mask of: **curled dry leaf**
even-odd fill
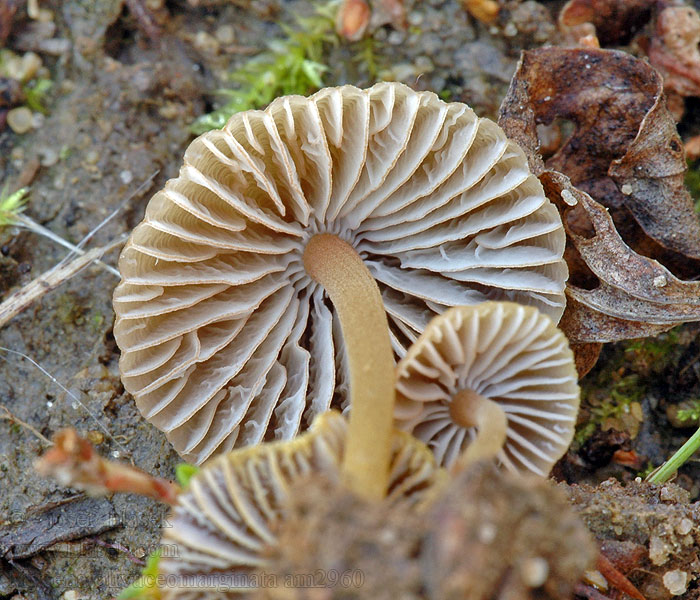
[[[510,138],[518,141],[527,153],[532,171],[538,175],[549,198],[559,206],[568,236],[567,259],[571,274],[567,290],[568,307],[560,326],[573,342],[604,342],[651,335],[685,321],[700,320],[700,283],[681,280],[654,258],[662,260],[685,278],[697,267],[700,254],[700,227],[683,180],[685,165],[681,141],[663,101],[661,77],[644,62],[619,51],[544,48],[524,53],[501,110],[500,123]],[[574,132],[545,164],[539,154],[536,126],[559,118],[574,122]]]
[[[684,96],[700,96],[700,16],[694,8],[678,2],[668,2],[661,0],[569,0],[560,13],[558,22],[561,32],[570,43],[581,46],[587,36],[597,36],[603,46],[627,44],[636,36],[635,41],[648,55],[650,63],[662,74],[667,95],[674,96],[673,100],[677,106]]]

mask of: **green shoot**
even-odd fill
[[[696,399],[689,401],[687,408],[679,409],[676,413],[676,417],[679,421],[683,423],[687,422],[691,423],[700,420],[700,399]]]
[[[45,237],[60,245],[74,253],[81,255],[85,254],[85,250],[69,242],[27,216],[21,214],[26,206],[26,201],[25,197],[28,192],[28,188],[23,188],[9,195],[7,193],[7,185],[5,185],[0,195],[0,228],[7,226],[20,226]],[[117,277],[121,277],[119,272],[115,269],[99,260],[95,260],[94,262]]]
[[[33,111],[40,112],[44,114],[48,114],[48,110],[45,106],[45,100],[47,95],[53,84],[52,80],[45,78],[40,78],[32,81],[22,87],[26,100],[26,105]]]
[[[158,573],[158,566],[161,553],[160,548],[148,556],[146,565],[142,571],[140,578],[125,589],[118,595],[116,600],[131,600],[135,599],[142,600],[155,600],[160,597],[160,593],[156,585]]]
[[[19,216],[26,206],[26,196],[28,192],[28,188],[22,188],[13,193],[8,195],[7,191],[8,187],[6,184],[0,193],[0,228],[11,225],[17,225],[20,221]]]
[[[187,488],[192,477],[198,473],[200,469],[196,466],[185,463],[179,463],[175,469],[176,479],[178,483],[183,490]]]
[[[698,429],[684,445],[673,454],[671,458],[647,476],[646,481],[657,484],[664,483],[670,479],[678,470],[700,447],[700,429]]]

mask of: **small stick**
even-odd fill
[[[122,244],[127,236],[120,236],[106,245],[86,252],[70,262],[65,264],[60,264],[41,275],[7,297],[0,305],[0,328],[34,302],[67,280],[108,251]]]
[[[628,578],[615,567],[608,558],[601,553],[598,557],[596,567],[609,583],[611,585],[628,596],[636,600],[646,600],[643,594],[630,582]]]
[[[49,445],[54,444],[37,430],[37,429],[13,415],[6,406],[0,404],[0,408],[7,414],[3,415],[0,415],[0,419],[12,421],[25,428],[32,433],[43,442]]]
[[[22,214],[18,214],[13,217],[16,225],[22,226],[31,231],[44,236],[67,249],[79,255],[84,255],[86,251],[57,235],[50,230],[36,222],[32,219]],[[119,271],[97,259],[93,261],[99,266],[116,276],[117,278],[121,278]]]
[[[109,494],[115,492],[136,493],[172,505],[181,489],[175,482],[155,477],[135,467],[101,457],[88,441],[80,437],[74,429],[63,429],[54,435],[54,446],[35,462],[35,468],[42,475],[55,477],[61,485],[83,490],[94,496]]]

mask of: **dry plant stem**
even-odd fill
[[[85,250],[67,241],[41,225],[32,219],[21,214],[18,214],[13,217],[15,222],[19,225],[23,226],[32,231],[49,239],[73,252],[82,256],[86,254]],[[96,264],[121,279],[119,271],[97,259],[93,259]]]
[[[7,420],[16,423],[20,426],[26,429],[36,436],[40,440],[49,445],[53,443],[40,433],[37,429],[13,415],[6,406],[0,404],[0,408],[5,414],[0,416],[0,420]]]
[[[60,264],[39,276],[6,298],[0,305],[0,327],[4,326],[7,322],[44,295],[74,275],[106,252],[121,244],[125,240],[121,237],[114,240],[105,246],[88,251],[67,264]]]
[[[332,234],[317,234],[310,239],[304,251],[304,265],[309,276],[324,287],[338,314],[349,362],[351,408],[348,435],[342,468],[342,474],[345,485],[358,496],[368,500],[381,500],[385,495],[388,482],[395,392],[394,387],[394,362],[385,310],[379,288],[358,254],[347,242]]]
[[[84,490],[93,495],[102,495],[115,492],[134,493],[173,505],[180,490],[178,485],[171,481],[151,476],[138,468],[101,457],[90,443],[81,437],[72,429],[64,429],[54,436],[54,447],[47,451],[35,464],[36,470],[42,475],[55,477],[62,485]]]
[[[477,427],[477,437],[462,454],[453,467],[454,471],[458,472],[479,460],[494,458],[506,444],[507,418],[504,412],[497,403],[476,393],[472,390],[466,389],[457,393],[453,398],[450,404],[450,414],[457,423],[465,427]]]

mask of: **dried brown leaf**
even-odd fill
[[[698,271],[694,259],[700,258],[700,226],[683,183],[685,168],[682,144],[663,102],[661,77],[644,62],[621,52],[608,50],[544,48],[524,53],[501,109],[500,126],[525,149],[532,170],[539,176],[549,198],[559,206],[568,236],[567,260],[572,275],[567,290],[568,305],[561,326],[573,342],[603,342],[655,334],[681,322],[700,320],[700,282],[682,280],[654,259],[637,253],[642,248],[653,256],[681,259]],[[575,129],[560,149],[545,164],[539,153],[536,125],[552,123],[557,118],[572,121]]]
[[[602,349],[602,343],[596,342],[591,343],[579,343],[571,344],[571,348],[574,354],[576,368],[578,373],[579,379],[586,375],[596,363]]]

